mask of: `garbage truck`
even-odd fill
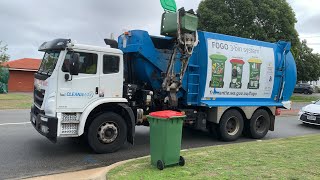
[[[178,18],[178,32],[173,34],[172,27],[168,28],[165,21],[162,25],[162,34],[171,36],[151,36],[147,31],[139,30],[132,30],[125,32],[118,37],[118,41],[105,39],[106,45],[102,47],[90,45],[79,44],[69,39],[57,39],[43,43],[39,48],[44,54],[39,70],[35,73],[34,92],[34,101],[31,111],[30,120],[37,131],[53,142],[57,142],[57,137],[85,137],[90,147],[97,153],[105,153],[117,151],[126,142],[134,144],[135,126],[149,126],[146,116],[152,112],[160,110],[172,110],[179,111],[186,115],[184,126],[209,132],[224,141],[235,141],[243,134],[254,139],[261,139],[270,131],[274,131],[275,123],[275,118],[279,113],[279,108],[291,108],[290,98],[295,87],[297,74],[295,61],[290,50],[291,46],[289,42],[280,41],[276,43],[271,43],[210,32],[196,31],[191,23],[181,23],[181,19],[192,19],[193,12],[179,12],[171,16],[164,15],[163,19]],[[180,18],[185,15],[189,17]]]

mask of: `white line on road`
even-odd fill
[[[29,124],[32,122],[23,122],[19,123],[6,123],[0,124],[0,126],[14,125],[22,125]]]

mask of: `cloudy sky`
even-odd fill
[[[7,44],[9,49],[8,53],[10,54],[12,60],[26,57],[37,58],[42,58],[42,53],[37,52],[38,47],[45,41],[51,40],[57,38],[70,38],[80,43],[104,46],[103,38],[109,37],[113,33],[116,37],[125,30],[134,29],[144,29],[155,35],[159,34],[160,23],[161,15],[163,11],[159,0],[119,0],[115,1],[105,0],[57,0],[53,1],[33,0],[0,0],[0,40]],[[295,12],[298,20],[297,27],[301,38],[307,39],[310,46],[320,53],[320,12],[319,10],[320,4],[319,0],[288,0]],[[183,7],[196,9],[201,0],[176,0],[178,7]]]

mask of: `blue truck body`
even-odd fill
[[[237,37],[214,33],[198,31],[199,43],[195,49],[188,65],[188,68],[183,80],[183,85],[178,94],[178,96],[186,106],[205,106],[209,107],[232,106],[271,106],[282,107],[284,101],[289,101],[295,87],[297,76],[295,60],[290,50],[291,44],[281,41],[277,43],[271,43]],[[166,71],[173,45],[173,39],[169,37],[162,37],[150,36],[147,31],[137,30],[133,30],[127,35],[121,35],[118,40],[120,48],[127,57],[127,61],[132,61],[132,65],[133,75],[138,83],[146,83],[151,86],[153,90],[162,89],[161,85],[163,81],[162,73]],[[211,82],[208,80],[213,72],[216,65],[211,64],[210,53],[223,54],[227,59],[224,64],[220,64],[220,71],[224,71],[224,78],[219,79],[225,81],[223,87],[209,87]],[[227,76],[234,71],[238,72],[242,77],[240,88],[232,89],[227,82],[231,82],[233,77]],[[244,63],[243,68],[241,66],[229,68],[233,66],[228,61],[235,58]],[[259,68],[261,70],[260,75],[253,75],[250,68]],[[255,61],[262,61],[262,64],[258,64],[250,63],[249,58],[260,59]],[[177,74],[180,70],[180,63],[178,60],[175,65],[175,70]],[[250,84],[251,78],[256,78],[255,82]],[[250,89],[251,85],[255,89]],[[216,75],[212,74],[212,77]]]

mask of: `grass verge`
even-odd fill
[[[183,168],[178,166],[166,168],[162,172],[150,165],[150,158],[145,158],[129,162],[110,171],[107,175],[107,179],[196,179],[316,179],[320,177],[320,173],[319,169],[320,165],[320,135],[312,135],[310,136],[298,137],[283,139],[244,143],[209,147],[195,149],[188,151],[182,152],[182,156],[186,159],[186,164]]]
[[[296,102],[306,102],[311,103],[311,101],[315,101],[319,100],[319,97],[315,96],[292,96],[291,99],[291,101]]]
[[[26,109],[30,108],[32,104],[32,100],[33,98],[31,94],[30,95],[26,94],[17,94],[13,93],[15,94],[0,94],[0,110],[11,109]]]

